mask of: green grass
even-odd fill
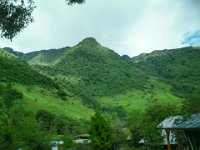
[[[150,103],[156,102],[162,104],[174,104],[180,106],[182,99],[171,94],[171,86],[168,85],[164,83],[153,78],[150,78],[146,84],[144,89],[140,90],[136,89],[130,90],[122,94],[120,94],[110,97],[105,97],[99,98],[97,99],[100,104],[105,107],[116,107],[121,106],[127,112],[129,112],[133,110],[144,110],[146,106]]]
[[[37,86],[26,86],[19,84],[14,84],[15,88],[20,91],[24,94],[24,98],[22,101],[18,101],[18,103],[16,103],[15,107],[21,106],[25,108],[24,109],[35,114],[38,110],[43,109],[44,109],[56,114],[57,115],[63,115],[73,119],[79,119],[81,118],[86,119],[90,119],[90,118],[93,114],[93,110],[86,107],[82,104],[80,100],[79,100],[75,97],[68,98],[66,101],[64,101],[60,99],[56,96],[55,91],[46,90]]]

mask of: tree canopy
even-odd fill
[[[109,123],[103,116],[99,111],[96,111],[95,115],[91,118],[91,126],[90,130],[91,138],[91,144],[94,149],[99,150],[108,150],[112,149],[112,148],[114,141],[114,136],[111,127]]]
[[[0,27],[1,37],[4,38],[12,40],[16,35],[24,29],[31,23],[34,21],[33,18],[32,14],[34,9],[36,8],[35,4],[33,0],[0,0]],[[83,3],[86,1],[84,0],[66,0],[66,2],[68,5],[79,4]]]
[[[85,2],[85,0],[66,0],[66,1],[68,5],[77,4],[75,3],[81,4]]]

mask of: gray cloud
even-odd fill
[[[199,0],[140,0],[88,0],[84,5],[75,5],[71,7],[66,5],[64,0],[53,0],[49,1],[45,0],[35,0],[37,7],[34,13],[35,22],[32,24],[15,38],[12,43],[7,40],[0,39],[0,46],[10,46],[17,50],[20,50],[26,52],[43,49],[64,47],[65,46],[72,46],[87,37],[95,37],[101,44],[114,50],[120,54],[127,54],[131,56],[137,55],[143,52],[149,52],[156,49],[174,48],[188,45],[187,43],[183,43],[185,33],[190,32],[194,32],[200,28],[200,20],[198,19],[200,14],[200,9],[198,4]]]

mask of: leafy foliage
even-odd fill
[[[0,113],[1,111],[0,118],[0,149],[17,149],[19,148],[37,150],[46,150],[50,148],[49,145],[49,134],[43,134],[45,133],[41,130],[39,128],[35,121],[30,118],[30,114],[26,112],[25,112],[23,108],[15,109],[12,108],[6,109],[4,102],[0,99]]]
[[[66,0],[66,1],[68,5],[77,4],[75,3],[81,4],[85,2],[85,0]]]
[[[200,113],[200,106],[199,108],[200,104],[200,100],[198,99],[187,99],[183,102],[182,111],[183,113],[187,115],[193,114],[197,114]]]
[[[57,89],[57,94],[62,100],[66,100],[66,97],[67,95],[63,90],[59,89],[58,91]]]
[[[1,16],[0,19],[0,23],[1,37],[4,37],[12,40],[14,36],[15,36],[25,28],[32,22],[33,22],[33,18],[31,15],[35,7],[33,1],[31,0],[14,0],[16,1],[10,0],[1,0],[0,3],[0,12]]]
[[[56,132],[60,135],[65,135],[76,136],[83,133],[88,133],[89,129],[88,125],[89,123],[89,121],[83,119],[75,120],[77,119],[72,119],[68,117],[59,115],[60,116],[56,116],[55,122],[55,126]]]
[[[33,119],[30,117],[30,113],[26,111],[21,107],[22,108],[14,108],[10,113],[11,127],[9,127],[14,129],[14,131],[12,134],[17,138],[15,139],[16,145],[15,143],[16,148],[15,149],[19,148],[35,150],[46,150],[50,149],[50,145],[49,142],[52,138],[52,133],[50,132],[44,132],[37,123],[35,119]]]
[[[40,65],[47,66],[52,65],[59,61],[59,58],[63,56],[65,52],[70,48],[68,47],[63,47],[65,48],[56,49],[44,50],[33,52],[32,52],[25,54],[22,56],[20,56],[31,64],[34,65]]]
[[[132,59],[136,63],[137,67],[143,70],[148,74],[155,76],[172,85],[173,88],[172,93],[180,97],[195,99],[196,99],[200,98],[199,92],[200,90],[200,67],[199,62],[200,54],[200,50],[199,48],[191,47],[188,47],[184,48],[170,50],[156,51],[153,52],[153,53],[141,55]]]
[[[179,109],[177,106],[168,104],[169,105],[155,104],[151,104],[146,108],[142,118],[141,127],[142,127],[140,132],[144,139],[145,143],[146,144],[151,146],[149,147],[153,150],[160,150],[162,146],[163,141],[163,137],[161,135],[161,130],[158,130],[158,126],[162,120],[163,121],[166,118],[170,116],[173,116],[179,114]]]
[[[51,128],[54,124],[55,117],[53,113],[52,115],[52,113],[45,110],[39,110],[36,114],[36,120],[40,123],[43,130],[47,132],[50,131]]]
[[[49,78],[39,73],[35,70],[29,66],[27,62],[14,56],[14,55],[8,53],[3,50],[0,49],[0,77],[1,75],[0,81],[3,82],[13,82],[25,84],[30,85],[39,85],[49,87],[57,87],[57,85]]]
[[[11,107],[12,105],[15,101],[23,98],[23,93],[22,93],[19,91],[15,89],[9,84],[6,86],[5,86],[1,84],[0,85],[0,95],[3,99],[4,100],[4,104],[8,107]]]
[[[100,112],[96,111],[95,115],[91,118],[91,127],[90,131],[91,137],[91,144],[94,149],[99,150],[108,150],[112,149],[112,148],[114,141],[114,136],[109,123],[108,122],[103,116]]]
[[[75,136],[79,134],[86,133],[87,133],[89,129],[88,130],[87,124],[88,126],[88,121],[82,120],[78,120],[69,118],[65,116],[60,115],[56,115],[53,113],[46,110],[39,110],[36,114],[36,119],[38,122],[41,128],[45,133],[49,132],[53,132],[52,131],[59,135],[66,135]]]
[[[0,23],[1,37],[3,37],[11,40],[20,32],[25,28],[31,23],[34,21],[33,18],[32,13],[36,6],[34,4],[34,0],[1,0],[0,3],[0,15],[1,13],[0,19]],[[85,0],[66,0],[67,4],[70,5],[74,4],[76,3],[81,4],[85,2]]]

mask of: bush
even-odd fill
[[[40,124],[43,130],[45,131],[49,131],[54,125],[55,115],[52,113],[48,111],[44,110],[39,110],[36,114],[36,119]]]

